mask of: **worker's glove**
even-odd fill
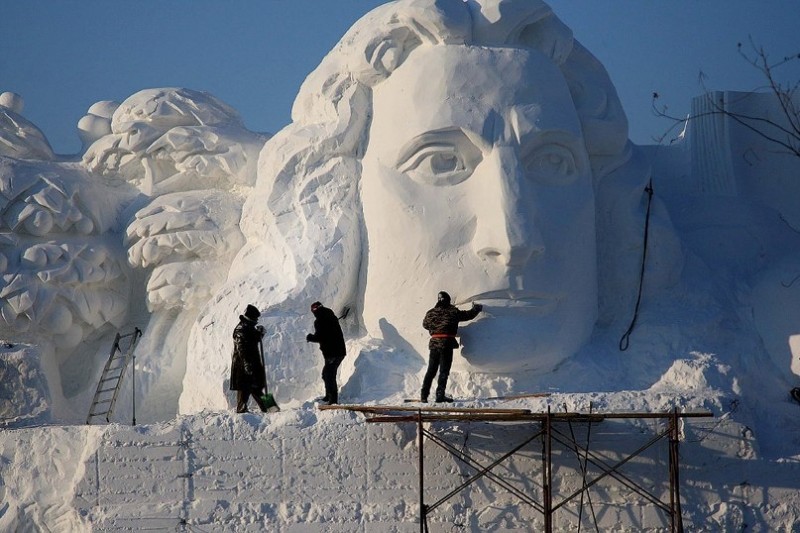
[[[245,374],[249,375],[253,375],[252,368],[249,364],[245,364],[244,366],[244,370]]]
[[[312,342],[313,340],[313,335],[309,333],[308,335],[307,333],[306,340],[308,342]]]

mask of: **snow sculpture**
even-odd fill
[[[245,129],[237,112],[216,98],[206,93],[181,88],[146,89],[131,96],[116,108],[108,124],[110,132],[94,142],[83,156],[83,163],[88,170],[101,174],[111,182],[128,181],[150,197],[175,192],[219,187],[227,189],[237,185],[250,185],[254,180],[257,155],[266,137]],[[108,114],[110,103],[101,102],[92,107],[82,122],[95,117],[100,120]],[[99,125],[91,130],[101,129]]]
[[[108,188],[93,182],[80,168],[64,163],[23,160],[0,156],[0,264],[3,273],[0,279],[0,337],[14,343],[29,343],[35,347],[25,351],[26,367],[42,369],[32,375],[37,379],[44,378],[38,386],[32,383],[30,375],[19,374],[20,382],[4,384],[13,397],[24,389],[39,390],[38,396],[47,399],[57,417],[70,411],[64,398],[87,386],[94,367],[92,342],[123,324],[128,313],[130,284],[123,248],[112,232],[120,210],[117,198]],[[61,368],[72,377],[66,378]]]
[[[100,174],[113,184],[131,186],[145,195],[133,204],[138,208],[125,229],[129,265],[148,274],[146,289],[147,308],[151,315],[138,348],[142,369],[141,392],[146,394],[141,416],[167,417],[175,414],[185,362],[187,332],[199,308],[225,279],[232,258],[244,242],[238,224],[246,191],[254,181],[258,154],[267,137],[247,130],[236,111],[209,94],[182,88],[147,89],[133,95],[116,107],[108,122],[109,134],[99,137],[86,151],[82,163],[91,172]],[[114,106],[98,102],[81,121],[92,132],[103,131],[102,120]]]
[[[188,328],[197,310],[224,280],[232,258],[244,241],[238,226],[244,195],[255,179],[255,165],[266,136],[247,131],[232,108],[204,92],[169,88],[140,91],[121,104],[108,101],[93,104],[77,126],[86,151],[81,162],[58,161],[40,131],[21,116],[22,99],[10,92],[0,95],[0,265],[0,335],[14,343],[33,343],[23,351],[29,371],[6,383],[9,397],[34,393],[60,408],[56,415],[71,418],[65,399],[73,396],[76,408],[85,411],[100,361],[98,349],[106,356],[115,330],[136,325],[147,331],[140,343],[139,394],[148,393],[153,406],[140,406],[141,417],[158,418],[175,414],[183,371]],[[130,266],[149,277],[142,286]]]
[[[718,278],[735,280],[727,283],[737,291],[733,297],[744,308],[749,308],[752,325],[770,358],[759,363],[763,369],[773,364],[773,375],[784,376],[788,368],[796,375],[800,375],[800,227],[800,196],[797,179],[800,174],[800,158],[782,152],[774,140],[782,137],[763,136],[764,129],[747,127],[732,117],[737,116],[753,117],[753,123],[768,124],[773,122],[787,132],[792,130],[783,102],[770,92],[760,93],[723,91],[696,97],[692,103],[692,115],[698,117],[688,123],[681,143],[674,148],[680,154],[672,157],[685,162],[683,172],[675,172],[662,188],[662,195],[671,195],[667,203],[681,206],[681,216],[675,219],[687,250],[703,260]],[[727,114],[707,112],[721,105]],[[800,95],[795,94],[794,109],[800,107]],[[796,378],[792,377],[785,389],[796,386]]]
[[[11,92],[5,92],[0,95],[0,155],[23,159],[54,160],[54,154],[49,144],[41,130],[21,115],[24,108],[24,100],[21,96]]]
[[[244,303],[253,302],[263,309],[261,321],[272,334],[265,346],[279,397],[307,398],[318,382],[319,367],[301,341],[309,324],[308,303],[318,299],[337,311],[351,308],[351,335],[365,335],[350,346],[347,392],[368,399],[360,377],[370,365],[382,367],[386,382],[376,395],[415,389],[427,350],[421,318],[439,290],[447,290],[461,301],[484,301],[487,316],[462,330],[469,375],[481,372],[510,375],[525,370],[544,372],[556,366],[587,340],[597,316],[599,284],[616,281],[596,268],[596,218],[612,239],[630,237],[614,227],[623,219],[641,229],[641,200],[648,169],[626,170],[631,158],[626,119],[606,73],[544,3],[536,1],[410,0],[383,5],[358,21],[304,83],[293,107],[293,122],[267,143],[261,155],[257,185],[244,207],[242,227],[248,241],[233,264],[228,283],[201,314],[191,336],[190,361],[181,410],[226,406],[224,387],[232,326]],[[595,193],[607,181],[627,195],[614,205],[595,206]],[[620,254],[622,268],[631,270],[636,254]],[[191,382],[203,395],[187,389]]]
[[[85,152],[90,145],[104,136],[112,133],[111,128],[111,120],[114,112],[119,106],[118,102],[108,101],[102,101],[94,104],[88,109],[87,114],[78,121],[78,133],[82,143],[82,152]]]
[[[46,421],[51,415],[69,419],[71,408],[65,398],[88,386],[95,367],[95,342],[111,330],[122,325],[128,316],[130,279],[121,244],[112,234],[122,205],[112,190],[92,181],[89,175],[74,164],[59,162],[41,131],[21,115],[25,103],[21,96],[7,92],[0,95],[0,273],[0,336],[4,341],[4,348],[0,354],[3,388],[1,396],[12,401],[2,414],[4,420],[24,419]]]
[[[404,332],[419,333],[419,321],[438,290],[451,290],[462,304],[479,300],[484,306],[483,316],[462,328],[462,354],[475,368],[497,372],[533,368],[546,371],[578,349],[591,331],[597,315],[597,292],[594,200],[589,159],[567,85],[553,60],[535,50],[443,46],[423,48],[408,57],[392,76],[374,89],[370,136],[387,142],[369,143],[363,159],[361,196],[370,251],[364,285],[363,319],[369,334],[379,336],[382,319]],[[404,275],[397,276],[397,265],[403,265]]]
[[[211,95],[185,89],[151,89],[134,94],[117,108],[109,121],[110,134],[100,137],[89,148],[82,159],[86,168],[105,177],[112,183],[124,180],[146,195],[126,230],[131,266],[143,268],[156,267],[147,292],[151,310],[182,308],[211,292],[216,279],[224,277],[228,267],[225,260],[237,251],[243,241],[237,227],[243,194],[235,187],[251,185],[255,178],[255,163],[265,137],[246,130],[235,111]],[[90,108],[89,118],[95,116]]]
[[[74,348],[92,330],[107,322],[113,323],[123,316],[127,307],[127,283],[119,281],[127,276],[116,256],[120,255],[112,244],[97,238],[109,230],[114,221],[114,203],[107,191],[90,187],[81,172],[70,174],[64,169],[58,169],[59,173],[38,171],[42,168],[3,158],[0,162],[0,177],[3,183],[3,200],[0,210],[2,218],[2,262],[5,267],[1,292],[3,322],[13,330],[52,337],[61,350]],[[111,288],[118,282],[123,283],[121,288]]]

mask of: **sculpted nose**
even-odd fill
[[[478,203],[476,207],[476,224],[473,246],[475,253],[484,260],[508,267],[522,267],[532,258],[544,252],[544,247],[540,232],[534,223],[536,216],[536,202],[531,185],[525,182],[525,174],[518,156],[512,148],[496,148],[491,155],[483,160],[474,177],[476,183],[480,188],[476,195]]]

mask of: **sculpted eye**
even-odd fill
[[[465,166],[457,154],[445,152],[431,153],[423,159],[418,167],[424,165],[424,169],[433,174],[441,174],[461,171],[465,170]]]
[[[539,146],[534,149],[525,157],[524,162],[526,173],[535,179],[556,184],[566,184],[570,182],[578,175],[582,173],[582,162],[576,158],[572,150],[558,144],[548,144],[543,146]]]
[[[436,186],[449,185],[454,185],[463,181],[468,177],[472,170],[453,146],[430,145],[423,147],[409,158],[399,169],[416,181]]]
[[[404,151],[404,156],[398,164],[397,168],[412,179],[423,184],[438,186],[446,186],[458,184],[469,178],[481,158],[480,151],[459,131],[448,131],[424,136],[408,150]]]

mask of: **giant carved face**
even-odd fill
[[[363,163],[361,191],[367,237],[362,276],[364,323],[371,335],[383,336],[394,329],[421,353],[425,353],[427,334],[420,325],[424,314],[435,302],[437,291],[448,290],[456,304],[483,303],[484,311],[477,320],[461,326],[462,355],[475,370],[502,373],[529,370],[547,371],[572,354],[590,335],[597,313],[595,214],[591,174],[580,126],[568,88],[558,68],[545,56],[533,50],[451,46],[433,46],[417,48],[389,78],[374,88],[372,122]]]

